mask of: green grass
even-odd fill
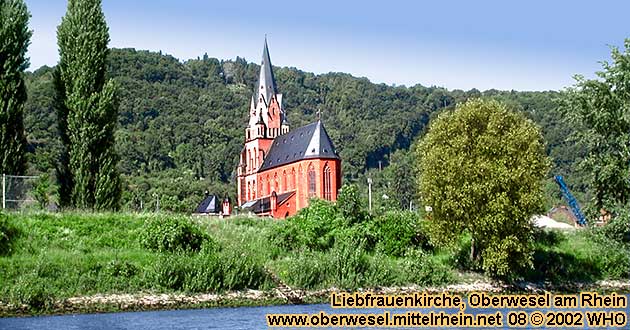
[[[13,227],[7,251],[0,255],[0,303],[25,304],[30,311],[51,311],[54,303],[69,297],[114,293],[175,293],[222,292],[227,290],[254,289],[267,290],[275,285],[265,270],[270,270],[285,283],[295,288],[318,289],[333,287],[349,289],[409,285],[432,286],[484,277],[467,270],[460,259],[465,253],[428,249],[420,244],[409,248],[401,255],[386,254],[382,248],[356,243],[373,234],[353,227],[337,232],[332,245],[318,250],[299,245],[278,243],[278,233],[287,228],[285,221],[240,217],[225,219],[162,214],[75,213],[55,214],[39,213],[15,214],[0,214],[3,226]],[[629,247],[595,240],[587,231],[575,232],[541,232],[537,237],[534,259],[535,268],[521,277],[530,281],[560,283],[577,281],[590,282],[602,279],[624,279],[630,276]],[[157,252],[144,246],[140,237],[146,222],[168,219],[195,223],[207,237],[200,249]],[[282,240],[296,233],[290,232]]]

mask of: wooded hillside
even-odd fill
[[[207,56],[183,62],[160,52],[139,51],[132,49],[113,49],[109,58],[108,73],[118,83],[120,107],[117,147],[121,158],[119,166],[124,178],[123,204],[125,208],[154,207],[156,198],[160,199],[161,209],[189,212],[200,201],[204,190],[235,196],[234,174],[243,141],[249,103],[258,75],[259,66],[238,57],[234,60],[222,61]],[[551,174],[563,174],[579,195],[583,188],[582,180],[571,170],[581,155],[567,139],[573,130],[564,123],[556,103],[559,92],[465,91],[415,85],[411,87],[378,84],[343,73],[312,74],[293,68],[275,68],[275,74],[292,129],[316,120],[316,110],[321,110],[324,123],[343,161],[344,180],[362,180],[367,169],[377,168],[380,160],[385,167],[389,164],[390,154],[397,150],[407,150],[424,130],[431,117],[445,107],[451,107],[472,97],[496,97],[523,112],[541,126],[547,143],[547,149],[554,162]],[[28,100],[25,109],[25,122],[28,141],[31,173],[54,172],[60,148],[57,129],[56,115],[52,108],[54,94],[51,67],[42,67],[27,75]]]

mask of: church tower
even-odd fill
[[[245,202],[259,197],[259,182],[256,182],[256,174],[271,146],[275,137],[288,132],[289,128],[282,105],[282,95],[278,92],[271,62],[266,37],[265,37],[258,83],[252,96],[250,104],[250,116],[248,124],[245,130],[245,145],[241,154],[238,172],[238,191],[239,205]]]

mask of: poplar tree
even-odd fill
[[[25,55],[30,41],[31,33],[28,29],[29,14],[23,0],[0,0],[0,173],[11,174],[23,174],[26,170],[26,140],[24,132],[23,113],[24,106],[27,96],[24,78],[24,71],[29,66],[29,62]]]
[[[121,193],[121,181],[117,169],[118,157],[115,151],[115,141],[114,134],[117,120],[118,108],[115,96],[115,86],[113,81],[106,78],[106,60],[109,52],[108,47],[109,35],[100,0],[69,0],[66,14],[57,30],[57,34],[60,58],[54,77],[56,91],[55,106],[57,112],[61,137],[64,147],[58,172],[60,180],[60,201],[63,206],[71,206],[79,208],[118,209]]]

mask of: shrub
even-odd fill
[[[283,251],[291,251],[299,247],[300,243],[298,240],[299,232],[298,228],[293,221],[282,221],[274,224],[266,238],[271,242],[271,244]]]
[[[239,290],[247,288],[256,289],[260,289],[268,287],[271,281],[268,275],[265,271],[262,263],[256,260],[251,254],[245,253],[235,249],[230,249],[221,253],[220,256],[222,264],[223,280],[223,288],[227,290]]]
[[[402,256],[408,248],[420,245],[428,246],[428,238],[423,229],[419,215],[415,213],[407,211],[390,211],[381,216],[377,217],[373,222],[374,229],[375,233],[379,240],[377,244],[377,250],[391,256]]]
[[[337,286],[344,289],[354,289],[364,285],[364,275],[367,271],[369,267],[367,256],[361,244],[357,245],[353,242],[346,240],[340,240],[335,243],[333,248],[326,254],[328,273],[331,279],[333,285]]]
[[[337,199],[336,206],[342,218],[349,224],[353,224],[362,222],[368,218],[365,208],[359,195],[358,188],[355,184],[346,184],[341,189]]]
[[[297,235],[295,238],[299,246],[303,246],[309,249],[317,251],[323,251],[328,249],[334,245],[334,230],[343,226],[342,222],[337,217],[335,206],[329,202],[321,200],[313,199],[308,207],[302,209],[294,216],[287,220],[293,223],[288,226],[296,226],[292,231]]]
[[[18,229],[7,215],[1,212],[0,213],[0,255],[7,255],[11,254],[13,245],[15,238],[20,234]]]
[[[202,232],[200,228],[189,219],[181,217],[158,217],[147,220],[144,224],[139,235],[141,244],[146,248],[154,251],[163,252],[167,251],[171,252],[176,251],[197,251],[205,244],[215,245],[207,233]]]
[[[619,243],[630,244],[630,211],[623,209],[617,212],[612,220],[604,226],[591,229],[591,233],[595,239],[604,244],[608,243],[607,240],[611,240]]]
[[[167,254],[161,256],[153,265],[151,275],[154,282],[158,287],[175,290],[183,290],[186,281],[186,277],[192,267],[190,265],[188,258],[174,254]]]
[[[34,310],[47,310],[52,308],[55,302],[54,300],[51,287],[47,281],[42,281],[42,279],[34,275],[27,275],[19,278],[19,279],[11,289],[10,298],[13,304],[19,305],[23,304]]]
[[[431,286],[447,284],[453,281],[453,275],[448,266],[436,260],[421,250],[415,249],[413,250],[409,250],[406,256],[403,260],[403,273],[407,276],[404,280],[405,284],[414,284],[424,286]]]
[[[510,235],[498,241],[490,242],[482,254],[482,267],[485,272],[495,277],[502,278],[514,277],[521,273],[525,269],[529,269],[533,268],[533,255],[534,251],[533,244],[527,240],[520,239],[514,235]]]
[[[134,276],[139,273],[139,268],[135,265],[128,261],[116,260],[112,260],[106,264],[105,269],[106,274],[115,277],[123,277],[128,278]]]
[[[215,292],[227,290],[256,289],[262,289],[268,287],[271,282],[262,265],[254,260],[250,255],[233,250],[218,253],[206,251],[198,254],[169,254],[161,256],[151,269],[151,278],[156,286],[177,291],[196,292]]]

